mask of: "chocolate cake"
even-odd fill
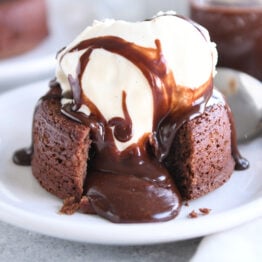
[[[231,126],[225,102],[221,98],[213,99],[214,103],[206,108],[205,112],[202,115],[187,122],[180,127],[173,142],[170,153],[164,163],[175,181],[181,195],[184,200],[189,200],[198,198],[214,190],[223,184],[230,178],[235,166],[235,162],[232,155],[231,144]],[[91,155],[91,146],[90,129],[84,125],[76,122],[70,119],[61,113],[61,91],[57,85],[51,89],[40,101],[35,112],[33,126],[33,148],[32,169],[34,175],[45,189],[62,199],[72,196],[79,200],[83,193],[84,182],[86,177],[87,165],[89,157],[89,150]]]
[[[80,200],[83,193],[83,188],[87,167],[88,154],[91,142],[89,136],[89,128],[81,124],[73,122],[61,113],[60,97],[58,87],[54,87],[39,103],[35,112],[33,127],[33,148],[34,152],[32,162],[32,170],[35,177],[39,180],[40,184],[50,192],[63,199],[73,196]]]
[[[33,147],[32,170],[34,175],[40,183],[46,190],[62,199],[73,199],[66,208],[70,210],[69,213],[74,211],[72,204],[79,203],[84,193],[85,183],[88,183],[86,176],[89,164],[89,159],[92,154],[90,133],[90,129],[81,123],[78,123],[61,113],[61,92],[58,85],[50,90],[47,95],[41,99],[36,108],[33,125]],[[174,180],[183,200],[190,200],[198,198],[214,190],[225,183],[230,177],[235,167],[235,162],[232,155],[231,145],[231,127],[229,113],[222,96],[217,96],[213,95],[211,103],[201,115],[183,124],[179,129],[172,144],[170,153],[165,161],[166,167]],[[108,182],[108,191],[115,187]],[[129,217],[124,220],[132,223],[132,219]],[[132,205],[131,198],[128,204]],[[135,212],[136,203],[133,203]],[[86,209],[92,210],[89,205]],[[76,206],[81,209],[81,204]],[[120,182],[121,187],[125,186]],[[113,189],[117,193],[117,188]]]
[[[0,59],[5,58],[23,53],[32,49],[38,45],[48,34],[47,17],[47,12],[46,7],[45,0],[0,0]]]
[[[232,156],[231,143],[231,126],[226,108],[222,101],[220,103],[207,107],[205,113],[194,119],[185,123],[178,131],[173,143],[170,154],[166,160],[166,164],[175,181],[182,196],[186,200],[196,199],[214,190],[225,183],[230,178],[235,166],[235,162]]]
[[[230,177],[234,169],[246,169],[249,163],[237,151],[235,131],[231,112],[222,95],[213,89],[212,73],[215,54],[213,47],[204,31],[189,21],[173,14],[165,14],[137,24],[128,23],[121,21],[109,21],[96,24],[85,31],[72,44],[59,52],[56,79],[51,83],[49,92],[39,100],[34,113],[32,143],[31,149],[19,151],[14,155],[14,161],[21,165],[26,154],[28,163],[32,165],[33,175],[47,191],[65,200],[62,212],[72,213],[78,210],[88,213],[96,214],[116,223],[153,222],[170,220],[178,215],[182,200],[190,200],[203,196],[225,183]],[[136,39],[137,35],[148,33],[147,37],[151,42],[151,46],[147,47],[148,41],[142,44]],[[170,35],[169,30],[163,36],[163,31],[171,23],[179,29]],[[189,48],[184,47],[185,31],[195,42],[189,41]],[[197,58],[201,59],[202,66],[196,75],[191,71],[193,66],[197,72],[199,66]],[[196,45],[205,52],[198,57],[199,52],[191,52]],[[133,40],[128,39],[130,35],[126,36],[127,28],[133,32]],[[178,60],[185,59],[184,67]],[[174,54],[178,55],[176,68]],[[176,48],[185,54],[175,52]],[[197,56],[192,60],[189,54]],[[180,68],[180,74],[174,75]],[[170,50],[171,59],[167,55]]]

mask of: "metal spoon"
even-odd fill
[[[247,74],[239,71],[227,68],[217,68],[217,74],[214,80],[215,87],[222,92],[225,96],[234,116],[237,134],[237,138],[239,142],[244,142],[249,140],[256,136],[260,133],[262,134],[262,82]]]

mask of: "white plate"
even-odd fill
[[[6,90],[17,85],[25,83],[30,81],[34,81],[45,78],[54,74],[55,64],[55,54],[58,49],[58,45],[56,39],[53,35],[49,35],[40,45],[31,51],[27,53],[21,55],[6,59],[0,61],[0,70],[1,74],[0,83],[0,91]]]
[[[249,170],[241,172],[235,172],[229,182],[217,190],[200,199],[189,202],[189,207],[183,206],[181,212],[177,218],[169,222],[141,224],[114,224],[95,215],[86,215],[78,213],[71,216],[57,214],[62,202],[41,188],[31,174],[30,167],[15,166],[12,162],[12,155],[15,150],[30,144],[32,114],[36,101],[48,89],[47,85],[48,81],[34,83],[22,88],[11,91],[0,96],[0,173],[0,219],[11,224],[47,235],[67,239],[92,243],[125,245],[130,244],[148,244],[166,242],[191,238],[201,236],[230,228],[251,220],[262,215],[262,181],[261,177],[262,171],[261,157],[262,151],[262,138],[258,139],[248,144],[241,146],[241,152],[252,162]],[[187,217],[188,213],[201,207],[212,208],[211,214],[192,219]]]

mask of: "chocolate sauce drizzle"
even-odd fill
[[[90,127],[93,146],[95,153],[90,165],[86,182],[86,193],[96,213],[114,222],[159,221],[167,220],[177,215],[181,204],[180,195],[173,182],[164,164],[164,160],[168,154],[178,128],[187,120],[202,113],[212,93],[213,84],[211,79],[195,91],[191,89],[179,86],[175,82],[172,72],[167,68],[159,40],[155,39],[155,48],[142,47],[115,36],[103,36],[82,41],[76,46],[66,52],[84,51],[77,66],[76,79],[69,74],[68,78],[72,91],[73,101],[72,105],[65,105],[62,112],[69,117]],[[137,143],[133,144],[120,153],[115,146],[114,137],[121,142],[130,140],[132,132],[132,121],[129,116],[125,101],[128,94],[122,93],[122,108],[126,119],[114,118],[107,122],[99,110],[85,94],[81,85],[83,73],[89,61],[93,51],[100,48],[122,56],[137,66],[141,71],[148,82],[152,92],[154,109],[153,118],[153,134],[146,134]],[[89,117],[76,111],[84,104],[89,108],[91,113]],[[128,203],[130,207],[126,208],[124,203]],[[113,133],[111,126],[115,126]],[[65,52],[60,59],[64,58]]]
[[[105,123],[105,120],[101,113],[91,101],[84,95],[81,84],[82,75],[89,61],[90,56],[95,49],[101,48],[108,51],[122,56],[137,66],[141,71],[147,80],[151,88],[153,96],[154,111],[153,124],[153,134],[151,138],[151,143],[153,146],[156,155],[160,162],[167,156],[173,141],[175,133],[180,126],[193,115],[196,116],[203,113],[205,104],[211,96],[213,85],[211,78],[204,84],[195,91],[194,90],[176,85],[174,77],[172,73],[166,66],[165,58],[162,53],[160,41],[156,38],[155,42],[156,48],[149,48],[140,46],[115,36],[104,36],[100,37],[84,40],[61,56],[60,62],[67,53],[78,51],[86,50],[80,58],[78,68],[76,73],[77,77],[75,80],[70,74],[68,79],[72,89],[74,102],[72,110],[77,111],[84,103],[89,109],[100,120]]]
[[[114,127],[114,136],[117,140],[121,142],[125,142],[129,141],[132,137],[132,121],[130,115],[129,115],[126,103],[126,93],[124,90],[122,93],[122,107],[124,114],[124,119],[120,117],[115,117],[110,119],[108,122],[109,127]]]
[[[235,162],[235,166],[234,169],[237,170],[244,170],[248,168],[249,166],[249,161],[242,156],[238,148],[237,141],[237,134],[234,120],[233,115],[224,95],[216,90],[215,90],[211,98],[208,102],[208,106],[213,104],[220,103],[225,107],[229,121],[230,125],[231,133],[231,153],[233,158]]]
[[[248,168],[249,166],[249,161],[243,157],[242,156],[239,151],[237,144],[237,136],[233,115],[229,106],[226,102],[224,105],[225,105],[230,123],[231,127],[231,147],[232,155],[234,159],[235,163],[235,170],[244,170]]]
[[[16,151],[15,152],[12,159],[15,164],[23,166],[27,166],[31,165],[32,158],[33,154],[33,147],[31,144],[29,147],[20,149]]]
[[[62,55],[60,59],[67,53],[84,50],[79,62],[75,78],[69,74],[68,79],[71,87],[73,102],[65,105],[61,110],[63,114],[72,119],[88,126],[91,130],[92,148],[94,155],[89,163],[88,174],[85,184],[85,193],[96,213],[114,222],[134,222],[163,221],[171,219],[177,215],[181,206],[181,197],[163,162],[168,154],[174,138],[177,131],[183,123],[203,113],[207,102],[211,96],[213,87],[212,77],[204,84],[195,90],[177,85],[172,73],[166,65],[165,59],[162,53],[160,41],[155,39],[155,48],[142,47],[115,36],[103,36],[82,41]],[[136,143],[119,152],[115,144],[114,138],[122,142],[130,140],[132,136],[132,121],[129,115],[125,98],[129,95],[122,91],[122,107],[124,114],[124,118],[116,117],[107,121],[97,107],[84,93],[81,85],[83,73],[90,60],[90,56],[95,49],[102,49],[120,55],[130,61],[139,68],[150,85],[153,96],[154,111],[153,116],[153,129],[151,134],[146,134]],[[247,168],[237,149],[235,138],[233,134],[232,139],[232,152],[236,161],[236,167]],[[89,116],[77,111],[82,105],[86,105],[91,112]],[[21,152],[15,154],[16,162],[21,164],[22,156]],[[31,155],[34,150],[24,151],[25,154]]]

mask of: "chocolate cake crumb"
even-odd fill
[[[206,215],[210,213],[211,211],[211,209],[207,208],[199,208],[199,210],[202,214]]]
[[[79,211],[80,205],[79,201],[77,201],[75,197],[69,197],[65,199],[64,200],[63,205],[59,212],[63,214],[71,215],[75,213],[78,209]]]
[[[189,206],[189,202],[187,201],[183,204],[188,207]]]
[[[96,213],[90,204],[90,203],[87,196],[83,196],[80,201],[78,200],[74,197],[69,197],[65,199],[64,200],[63,205],[59,212],[63,214],[71,215],[77,211],[79,211],[83,213],[92,214],[96,214]]]
[[[190,218],[197,218],[198,217],[198,213],[196,212],[194,211],[196,210],[194,210],[190,212],[188,216]]]

